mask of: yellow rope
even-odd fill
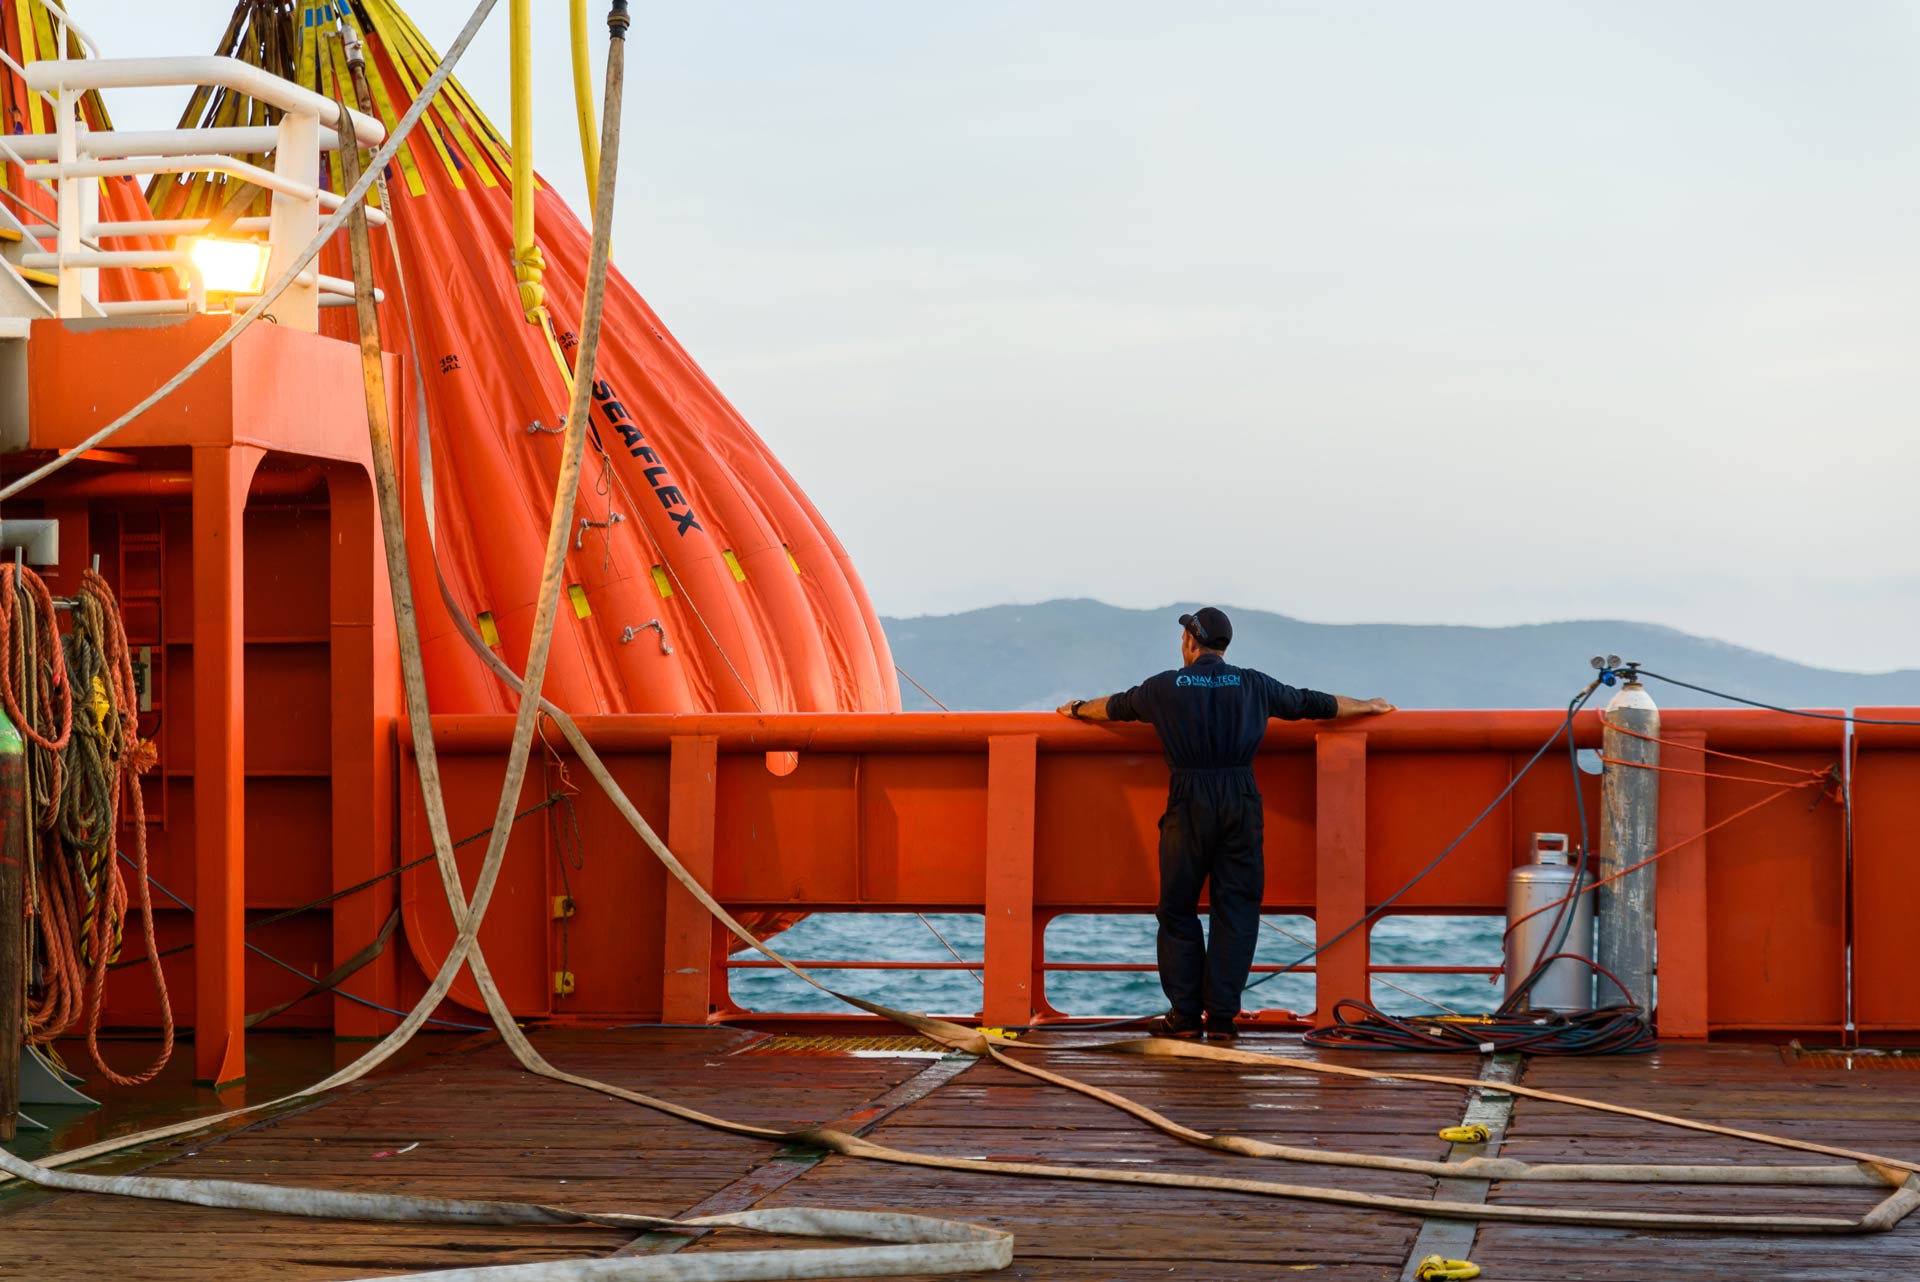
[[[597,201],[599,159],[598,126],[595,115],[591,66],[589,57],[587,0],[571,0],[570,25],[573,77],[576,110],[587,188],[589,210]]]

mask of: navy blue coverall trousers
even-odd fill
[[[1255,952],[1264,885],[1263,808],[1251,765],[1270,719],[1330,719],[1338,709],[1333,695],[1289,686],[1260,672],[1229,665],[1219,654],[1203,654],[1194,664],[1154,676],[1107,701],[1107,714],[1114,721],[1142,720],[1155,726],[1172,773],[1168,801],[1160,826],[1157,954],[1160,979],[1174,1012],[1194,1023],[1205,1013],[1213,1022],[1230,1022],[1237,1016]],[[1199,896],[1210,881],[1210,941],[1203,934],[1198,915]]]

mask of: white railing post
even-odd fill
[[[267,272],[268,281],[277,280],[318,232],[320,223],[319,198],[299,199],[281,192],[273,193],[270,208],[270,257]],[[310,114],[288,111],[279,122],[274,164],[276,175],[317,192],[320,177],[318,120]],[[318,281],[316,268],[282,294],[275,306],[275,318],[280,324],[312,332],[318,329]]]
[[[97,245],[96,228],[99,221],[100,189],[101,179],[81,179],[77,181],[79,210],[76,238],[82,249]],[[98,314],[100,298],[100,271],[98,267],[83,267],[76,272],[80,279],[79,287],[85,314]],[[83,115],[77,115],[75,125],[76,146],[83,152],[86,148],[86,135],[89,131]]]
[[[78,256],[83,247],[82,236],[81,186],[72,178],[60,177],[57,190],[57,241],[58,267],[57,312],[63,318],[78,318],[84,314],[84,292],[82,276],[66,267],[68,254]],[[79,91],[62,86],[58,92],[56,119],[59,164],[64,167],[78,161],[78,116]]]

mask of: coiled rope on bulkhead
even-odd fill
[[[103,1076],[122,1086],[149,1081],[170,1059],[175,1033],[167,985],[156,944],[148,878],[143,798],[137,776],[153,762],[152,749],[137,736],[138,692],[118,604],[99,572],[85,569],[68,607],[71,625],[63,643],[54,621],[56,601],[40,576],[23,566],[0,565],[0,702],[24,737],[31,823],[27,824],[27,909],[33,924],[30,953],[41,961],[40,981],[26,1004],[27,1040],[45,1046],[86,1018],[88,1047]],[[121,949],[130,893],[114,851],[123,816],[130,819],[142,930],[162,1023],[162,1046],[154,1062],[136,1074],[122,1074],[106,1063],[97,1039],[107,970]]]

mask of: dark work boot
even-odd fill
[[[1209,1012],[1205,1018],[1205,1035],[1208,1039],[1223,1040],[1235,1040],[1240,1033],[1232,1016],[1219,1015]]]
[[[1197,1039],[1202,1036],[1203,1028],[1201,1021],[1181,1015],[1178,1011],[1171,1011],[1165,1015],[1156,1017],[1148,1022],[1147,1029],[1150,1036],[1180,1039]]]

